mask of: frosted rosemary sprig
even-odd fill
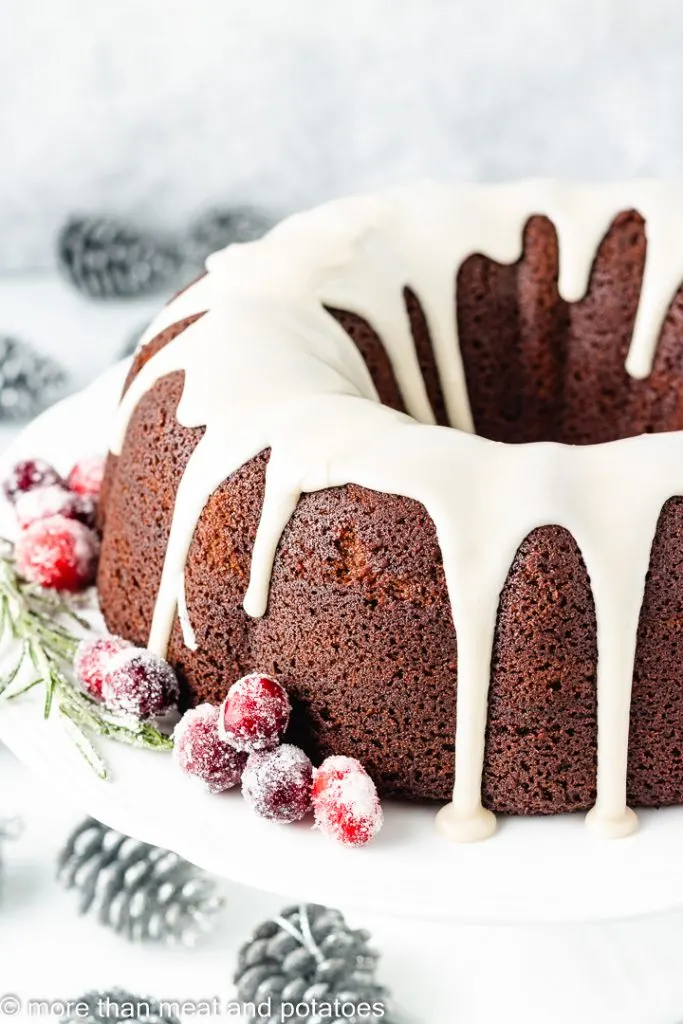
[[[91,741],[89,733],[107,736],[118,741],[155,750],[170,750],[173,741],[150,724],[114,716],[76,686],[72,678],[71,669],[76,648],[81,638],[70,630],[76,625],[81,632],[90,628],[62,595],[26,581],[16,571],[12,543],[0,537],[0,642],[14,639],[19,645],[19,653],[10,670],[0,677],[0,695],[13,699],[41,685],[44,692],[44,717],[49,717],[55,705],[67,731],[86,760],[102,779],[108,778],[107,766]],[[16,681],[23,668],[29,665],[33,668],[29,682],[17,687]]]

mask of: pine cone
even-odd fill
[[[212,253],[231,244],[247,242],[260,238],[272,225],[272,220],[258,209],[247,207],[237,207],[233,209],[213,209],[200,216],[190,227],[183,249],[185,258],[188,264],[197,268],[203,267],[207,257]]]
[[[74,889],[80,894],[79,913],[95,913],[101,922],[132,941],[159,940],[172,944],[193,945],[200,934],[208,930],[216,914],[223,907],[223,900],[218,894],[215,880],[174,853],[130,838],[91,819],[86,819],[72,832],[58,860],[58,880],[68,889]]]
[[[128,225],[107,217],[74,217],[69,220],[59,233],[57,244],[59,264],[74,286],[91,297],[102,298],[122,297],[129,298],[147,295],[169,286],[175,280],[180,264],[180,258],[175,245],[145,234]]]
[[[287,1016],[292,1021],[305,1020],[310,1024],[340,1020],[351,1024],[379,1020],[391,1024],[386,1012],[369,1017],[367,1011],[331,1016],[327,1007],[336,1001],[358,1007],[360,1003],[386,1005],[387,991],[374,980],[379,955],[368,946],[369,932],[349,929],[341,912],[330,908],[310,904],[287,908],[276,918],[261,925],[240,951],[235,981],[241,1001],[265,1004],[270,1014],[254,1018],[261,1024],[275,1024],[283,1019],[280,1010],[283,1003],[304,1004],[325,1003],[319,1014],[313,1009],[300,1016]]]
[[[141,1024],[180,1024],[177,1017],[168,1012],[168,1007],[154,999],[138,996],[120,989],[110,991],[98,992],[89,992],[75,1000],[69,1000],[67,1005],[75,1009],[61,1018],[62,1024],[110,1024],[119,1020]]]
[[[36,352],[29,344],[12,337],[0,335],[0,420],[22,420],[32,418],[63,395],[66,389],[67,377],[63,369],[52,359]]]

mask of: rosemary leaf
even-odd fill
[[[43,680],[40,678],[36,678],[31,681],[20,688],[11,692],[12,693],[7,694],[7,699],[12,700],[24,694],[37,686],[42,684]]]
[[[73,658],[82,634],[91,627],[74,609],[70,601],[58,592],[44,589],[23,579],[16,570],[12,543],[0,537],[0,644],[15,640],[21,642],[21,649],[16,662],[10,672],[0,680],[0,694],[6,699],[13,699],[39,686],[44,688],[44,717],[50,717],[56,703],[60,720],[82,755],[100,778],[108,778],[106,765],[88,736],[92,733],[151,750],[172,750],[173,740],[152,725],[114,715],[83,691],[73,680]],[[30,681],[16,689],[9,690],[23,666],[29,663],[36,669]],[[67,623],[73,623],[79,627],[78,635],[71,632]]]
[[[68,710],[60,707],[64,728],[73,740],[77,748],[90,766],[102,780],[108,780],[108,771],[106,765],[80,725],[72,716]]]
[[[26,641],[22,644],[22,647],[16,663],[9,673],[0,682],[0,695],[11,685],[18,674],[25,660],[27,652],[27,644]]]
[[[84,618],[80,616],[68,605],[63,611],[63,614],[77,624],[81,629],[90,630],[90,624]]]

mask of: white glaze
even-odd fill
[[[507,446],[474,436],[457,334],[453,284],[459,267],[475,251],[505,263],[521,257],[524,225],[532,214],[546,214],[556,226],[560,250],[559,291],[570,302],[585,295],[596,249],[618,211],[636,209],[645,217],[648,247],[640,305],[626,367],[635,378],[649,374],[661,324],[683,274],[683,187],[651,182],[589,185],[531,181],[508,185],[420,185],[375,196],[340,200],[285,220],[260,242],[231,246],[208,259],[208,275],[167,306],[142,339],[142,345],[171,324],[196,313],[206,314],[149,360],[133,382],[120,406],[112,449],[120,452],[130,415],[142,395],[163,375],[184,369],[185,384],[177,415],[182,426],[205,426],[179,487],[149,644],[156,653],[165,653],[179,598],[184,635],[193,638],[184,601],[183,568],[198,518],[210,495],[236,468],[269,447],[265,497],[243,606],[252,617],[265,614],[275,550],[301,494],[350,482],[421,501],[436,524],[457,637],[458,667],[455,782],[453,802],[439,813],[440,829],[463,842],[488,836],[496,820],[480,803],[491,652],[500,592],[517,548],[532,529],[549,523],[566,527],[578,541],[590,576],[596,609],[598,652],[598,797],[586,821],[599,834],[616,836],[632,832],[636,818],[626,805],[626,767],[631,686],[637,626],[652,541],[661,507],[670,496],[683,493],[683,434],[648,435],[602,445],[576,447],[547,443]],[[323,305],[347,309],[366,319],[382,336],[410,417],[382,406],[359,351]],[[425,311],[452,429],[435,426],[402,297],[405,286],[415,291]]]
[[[196,635],[192,626],[186,601],[185,586],[184,574],[179,583],[177,599],[177,613],[185,647],[193,651],[198,649]]]

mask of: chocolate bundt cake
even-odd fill
[[[274,674],[286,687],[295,706],[290,736],[316,759],[335,753],[359,757],[385,796],[453,801],[439,814],[443,829],[458,839],[482,838],[494,829],[493,813],[546,814],[591,808],[587,821],[601,835],[624,835],[636,825],[630,806],[683,804],[683,294],[683,189],[656,183],[573,185],[537,181],[495,186],[416,186],[376,196],[337,201],[284,221],[259,242],[232,246],[208,259],[207,274],[172,301],[142,339],[124,389],[103,488],[99,599],[109,628],[168,657],[180,676],[186,705],[221,701],[232,681],[253,670]]]

